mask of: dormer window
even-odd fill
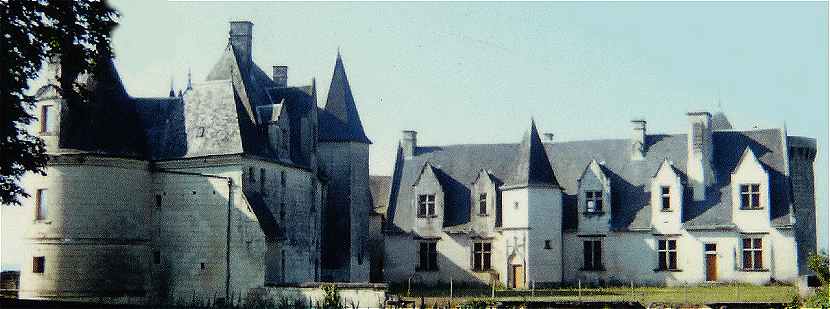
[[[760,200],[760,184],[740,184],[740,205],[741,209],[761,209]]]
[[[435,194],[422,194],[418,196],[418,217],[431,217],[435,216]]]
[[[664,211],[671,211],[671,191],[669,186],[661,186],[661,210]]]
[[[482,193],[480,194],[479,195],[479,214],[482,215],[487,215],[487,195],[486,193]]]
[[[601,213],[603,210],[602,195],[602,191],[585,191],[586,203],[586,213]]]

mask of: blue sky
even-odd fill
[[[717,100],[736,128],[787,127],[789,134],[816,137],[819,149],[815,165],[820,247],[827,248],[828,50],[828,2],[700,2],[412,3],[316,3],[111,1],[123,15],[113,41],[123,81],[132,96],[165,96],[172,76],[178,89],[183,86],[190,67],[195,81],[202,80],[223,51],[230,20],[251,20],[254,24],[253,58],[266,72],[271,65],[289,65],[289,84],[307,84],[315,76],[324,99],[339,46],[365,129],[373,142],[370,166],[372,174],[389,174],[401,129],[418,130],[419,145],[518,142],[533,116],[542,131],[555,133],[557,140],[629,137],[631,118],[646,118],[649,132],[682,133],[687,127],[687,110],[718,110]],[[8,244],[7,233],[12,211],[3,209],[3,268],[7,268]]]

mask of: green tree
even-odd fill
[[[110,47],[110,33],[117,24],[118,13],[104,1],[78,0],[0,0],[0,203],[7,205],[20,205],[20,199],[30,196],[19,184],[20,179],[26,172],[43,173],[48,159],[43,142],[24,128],[34,120],[31,113],[36,99],[29,94],[29,83],[38,78],[44,64],[51,59],[59,64],[58,76],[52,76],[57,81],[58,91],[63,97],[68,108],[63,110],[70,112],[82,109],[72,107],[86,102],[91,95],[78,85],[80,75],[91,71],[98,59],[106,59],[112,55]]]
[[[830,293],[830,260],[825,252],[811,254],[808,259],[808,266],[815,274],[818,277],[821,287],[815,290],[815,294],[808,298],[806,302],[807,305],[813,307],[830,308],[830,297],[828,297],[828,293]]]

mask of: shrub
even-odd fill
[[[327,309],[332,308],[341,308],[341,300],[338,289],[335,285],[330,284],[326,284],[321,286],[324,296],[322,303],[322,307]]]

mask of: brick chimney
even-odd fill
[[[287,80],[288,76],[287,75],[288,67],[286,66],[273,66],[273,74],[272,78],[275,83],[278,87],[287,87]]]
[[[410,130],[403,130],[402,135],[401,142],[400,142],[403,152],[404,158],[410,158],[414,157],[417,146],[417,132]]]
[[[646,135],[647,122],[642,119],[635,119],[631,120],[632,128],[632,132],[630,153],[630,157],[632,161],[636,161],[643,160],[647,151],[646,147],[646,143],[645,139]]]
[[[253,24],[249,21],[230,21],[229,41],[235,53],[241,67],[246,70],[250,68],[252,61],[252,30]]]
[[[689,127],[687,137],[687,173],[689,184],[693,191],[693,196],[695,201],[701,201],[705,199],[705,194],[706,188],[714,182],[714,172],[712,166],[712,158],[713,148],[711,122],[712,117],[710,113],[703,111],[688,113]]]

